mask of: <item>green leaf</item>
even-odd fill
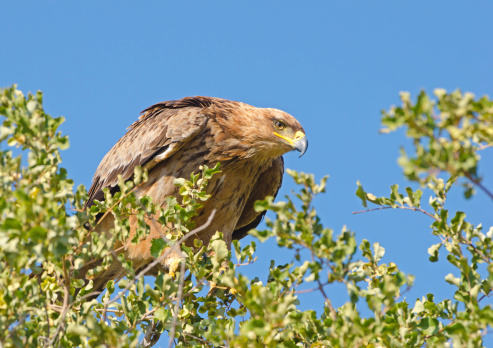
[[[167,245],[167,243],[161,238],[156,238],[151,241],[151,251],[150,249],[151,255],[155,258],[159,258],[161,254],[161,253],[165,248]]]
[[[413,307],[412,313],[414,313],[418,314],[424,311],[425,309],[423,303],[418,299],[415,304],[414,309]]]
[[[112,280],[108,281],[108,282],[106,286],[107,290],[110,295],[114,292],[115,287],[114,286],[114,282],[115,281]]]
[[[66,330],[68,335],[69,334],[80,336],[88,336],[90,335],[90,331],[89,330],[86,326],[77,324],[69,324]]]
[[[439,323],[437,319],[433,318],[422,318],[418,325],[418,327],[422,330],[423,334],[428,335],[433,335],[439,332]]]
[[[257,336],[263,337],[264,336],[268,333],[266,326],[266,322],[262,319],[251,319],[247,321],[243,323],[243,324],[240,328],[241,332],[242,332],[247,335],[248,338],[253,339]]]
[[[433,245],[429,248],[428,249],[428,254],[430,255],[429,260],[432,262],[436,262],[438,261],[439,251],[442,245],[442,243],[438,243],[438,244]]]
[[[360,183],[361,182],[357,181],[357,185],[358,187],[356,192],[356,196],[360,198],[363,206],[364,207],[366,208],[367,206],[367,195]]]
[[[225,242],[222,240],[215,239],[211,244],[211,247],[214,252],[215,256],[218,260],[221,260],[227,257],[229,252]]]
[[[154,317],[158,320],[164,322],[168,321],[167,320],[170,316],[170,311],[165,309],[164,307],[159,307],[155,312]]]
[[[449,273],[446,277],[445,275],[445,281],[446,281],[451,284],[456,286],[459,287],[461,283],[460,278],[455,277],[453,274]]]
[[[376,263],[378,263],[384,255],[385,253],[385,248],[384,248],[377,242],[373,244],[374,253],[373,257],[373,261]]]
[[[5,230],[22,230],[22,225],[20,221],[13,218],[6,218],[3,224],[2,229]]]

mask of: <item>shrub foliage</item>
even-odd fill
[[[380,347],[443,346],[451,343],[455,346],[480,346],[484,335],[493,322],[493,309],[483,300],[490,295],[493,284],[493,229],[467,222],[465,213],[447,209],[447,193],[459,184],[465,188],[465,196],[471,198],[478,189],[493,199],[478,173],[479,153],[493,144],[493,102],[486,98],[476,99],[473,94],[435,90],[435,100],[422,91],[414,103],[406,92],[401,95],[402,105],[383,113],[383,133],[404,127],[414,146],[410,153],[402,152],[399,162],[407,179],[419,182],[431,197],[428,202],[422,202],[423,190],[392,186],[388,197],[377,197],[358,185],[356,194],[364,206],[377,205],[376,209],[404,209],[426,214],[431,220],[431,231],[440,242],[429,247],[431,263],[443,256],[456,270],[457,277],[452,274],[444,275],[444,281],[456,287],[453,298],[436,303],[432,293],[411,303],[401,294],[413,285],[413,276],[404,274],[394,263],[381,263],[385,250],[379,243],[357,242],[354,233],[346,229],[338,233],[324,226],[312,203],[315,196],[324,192],[326,179],[316,182],[313,175],[288,171],[300,189],[294,195],[276,203],[269,197],[256,203],[255,209],[273,211],[275,219],[266,221],[266,229],[249,232],[261,242],[271,238],[293,255],[292,263],[276,266],[270,263],[268,280],[250,279],[242,273],[242,268],[255,261],[256,243],[233,242],[234,256],[218,233],[207,247],[197,240],[193,249],[182,244],[198,230],[192,219],[201,203],[210,198],[206,193],[207,182],[221,168],[197,168],[197,174],[176,181],[183,199],[169,198],[165,208],[156,205],[147,197],[136,199],[132,189],[146,178],[146,173],[137,168],[132,182],[120,182],[120,191],[113,196],[106,192],[105,201],[96,203],[88,212],[82,210],[88,194],[83,186],[76,187],[61,164],[60,152],[69,146],[68,138],[57,130],[64,118],[53,118],[43,111],[41,92],[25,96],[14,86],[0,90],[0,113],[3,117],[0,134],[0,346],[5,347],[45,346],[70,347],[74,346],[149,347],[156,343],[162,332],[168,332],[169,342],[164,336],[159,343],[179,346],[298,347]],[[129,232],[128,216],[137,215],[141,226],[135,242],[149,231],[149,216],[160,216],[150,223],[172,226],[172,232],[153,242],[151,251],[158,260],[171,248],[180,252],[183,257],[176,273],[158,275],[156,279],[147,279],[112,249],[117,241],[126,239]],[[115,257],[119,258],[128,273],[121,281],[108,283],[107,290],[96,300],[88,300],[93,294],[91,280],[86,284],[77,275],[83,265],[93,261],[96,265],[89,277],[102,271]],[[95,216],[102,213],[119,217],[110,236],[98,234],[83,226],[95,226]],[[321,293],[324,300],[316,310],[299,310],[298,294],[312,291]],[[346,285],[349,300],[339,308],[334,308],[327,290],[334,282]],[[371,316],[360,314],[364,306],[371,310]]]

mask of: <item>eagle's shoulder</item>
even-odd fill
[[[134,124],[129,127],[131,129],[141,124],[141,123],[151,119],[158,115],[167,114],[167,111],[171,111],[174,114],[183,110],[179,110],[190,108],[195,110],[202,109],[202,112],[207,114],[208,109],[212,107],[215,109],[241,109],[249,105],[239,102],[220,98],[201,96],[196,96],[192,97],[187,97],[177,100],[164,101],[155,104],[143,110],[138,120]]]
[[[153,105],[147,108],[140,113],[145,115],[147,112],[162,109],[177,109],[181,108],[190,107],[206,108],[214,104],[219,102],[224,99],[208,97],[200,96],[196,96],[192,97],[187,97],[177,100],[173,100],[160,102]]]

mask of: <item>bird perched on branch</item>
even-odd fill
[[[118,188],[118,174],[125,180],[131,179],[135,167],[140,165],[148,169],[148,181],[138,186],[134,191],[137,197],[148,195],[152,197],[154,203],[164,204],[167,196],[180,197],[178,189],[172,181],[176,178],[187,178],[202,165],[212,167],[219,161],[221,165],[221,173],[212,178],[207,188],[211,198],[204,203],[199,215],[194,218],[197,226],[203,225],[214,209],[216,213],[210,225],[195,236],[207,244],[216,231],[222,232],[228,247],[233,240],[242,238],[260,223],[264,213],[254,211],[254,201],[265,199],[267,195],[275,196],[281,186],[284,167],[282,155],[294,149],[304,154],[308,144],[303,128],[294,117],[280,110],[271,108],[257,108],[244,103],[209,97],[189,97],[178,100],[161,102],[144,110],[139,118],[105,156],[96,170],[89,193],[88,208],[97,200],[104,200],[103,188],[109,188],[113,194]],[[135,269],[140,268],[154,260],[150,252],[151,240],[159,237],[162,232],[151,225],[150,235],[137,244],[125,243],[123,250],[125,258],[132,261]],[[116,259],[112,266],[94,279],[94,290],[102,290],[108,281],[123,276],[124,271]],[[114,224],[113,214],[107,214],[98,224],[97,231],[107,233]],[[171,256],[162,261],[163,268],[170,268]],[[135,226],[130,219],[130,238],[135,232]]]

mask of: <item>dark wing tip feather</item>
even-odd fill
[[[263,211],[251,222],[245,226],[242,227],[233,231],[232,240],[239,240],[247,236],[249,231],[256,228],[262,221],[267,211]],[[272,195],[275,199],[282,185],[282,179],[284,171],[284,158],[281,156],[277,158],[277,162],[276,169],[280,171],[280,179],[278,184],[273,195]]]
[[[164,101],[153,105],[147,108],[140,113],[144,114],[150,111],[153,111],[157,109],[167,108],[172,109],[182,108],[189,107],[195,107],[206,108],[214,104],[214,99],[217,98],[198,96],[193,97],[186,97],[179,100]]]
[[[256,228],[262,221],[266,213],[266,211],[264,211],[258,215],[252,222],[247,225],[240,228],[234,231],[233,232],[232,239],[235,240],[239,240],[247,236],[249,231]]]

